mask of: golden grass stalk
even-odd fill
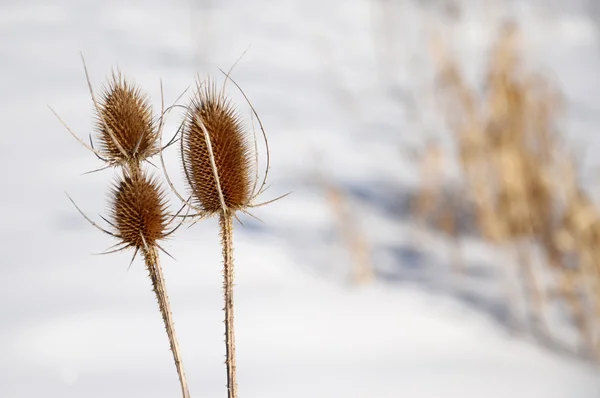
[[[335,214],[337,224],[337,228],[354,262],[354,271],[352,275],[353,282],[359,285],[372,282],[375,276],[373,268],[370,259],[370,250],[367,239],[361,231],[351,210],[347,199],[339,187],[321,177],[323,186],[326,191],[328,200]]]
[[[233,242],[233,220],[238,210],[247,213],[249,208],[261,206],[273,201],[255,205],[251,202],[264,191],[269,164],[268,142],[260,121],[253,107],[253,114],[258,118],[267,148],[267,170],[260,186],[258,185],[256,141],[252,147],[251,135],[244,129],[237,111],[223,92],[218,92],[214,81],[198,82],[196,93],[187,108],[187,112],[182,126],[181,151],[184,174],[192,199],[188,204],[201,218],[218,215],[219,219],[223,258],[226,361],[228,398],[237,398],[233,287],[234,275]],[[227,79],[239,86],[227,75]]]
[[[600,241],[600,218],[597,208],[586,195],[577,179],[575,162],[563,149],[564,145],[558,136],[557,119],[560,114],[562,102],[560,96],[547,81],[537,74],[525,73],[518,50],[519,32],[514,24],[506,24],[492,52],[485,84],[485,95],[481,98],[466,85],[456,65],[445,53],[439,44],[436,49],[444,85],[450,104],[451,129],[456,139],[467,182],[467,190],[474,200],[482,235],[495,243],[507,243],[515,247],[522,278],[528,290],[527,298],[536,319],[542,320],[546,301],[546,293],[532,267],[528,252],[532,243],[541,248],[545,258],[544,266],[551,274],[556,276],[560,298],[566,302],[583,343],[599,352],[598,336],[599,330],[594,331],[586,306],[595,307],[596,329],[600,318],[600,295],[595,291],[600,284],[600,259],[597,248]],[[565,264],[565,253],[574,255],[576,264]],[[581,294],[586,288],[588,299]]]
[[[491,54],[489,67],[485,82],[486,90],[482,98],[466,84],[457,66],[446,54],[442,46],[438,44],[436,51],[440,65],[443,87],[447,93],[450,106],[451,128],[459,148],[459,157],[466,175],[467,189],[475,205],[479,228],[483,236],[495,243],[507,243],[514,246],[519,258],[519,264],[531,304],[534,318],[543,319],[545,297],[528,257],[529,243],[535,242],[547,250],[548,257],[557,258],[552,252],[551,233],[555,220],[555,195],[549,182],[552,169],[551,151],[557,143],[553,128],[556,104],[555,97],[551,95],[548,85],[538,76],[524,73],[518,53],[519,33],[514,24],[506,24]]]
[[[444,172],[447,162],[446,156],[439,142],[429,141],[426,146],[420,160],[420,174],[421,186],[410,204],[410,212],[422,226],[426,226],[430,220],[430,216],[434,214],[434,224],[440,230],[451,240],[451,271],[456,274],[462,274],[465,269],[462,257],[460,239],[455,212],[458,210],[456,197],[448,201],[443,198],[443,182]],[[419,234],[419,240],[423,241],[421,245],[427,245],[426,236]]]
[[[441,178],[443,174],[445,163],[444,154],[440,144],[434,141],[430,141],[426,146],[425,151],[420,160],[420,178],[422,184],[418,193],[415,197],[411,204],[411,213],[416,216],[420,222],[425,222],[430,214],[436,210],[441,193],[442,183]]]
[[[600,256],[597,248],[600,241],[600,214],[589,196],[579,187],[570,187],[562,217],[555,239],[562,252],[577,254],[580,264],[578,268],[565,270],[561,276],[559,291],[569,300],[571,306],[575,311],[575,320],[578,327],[585,332],[584,337],[586,341],[593,349],[596,356],[600,357],[600,349],[599,338],[600,330],[597,325],[600,320]],[[577,285],[582,285],[589,297],[591,312],[594,319],[589,320],[585,310],[585,306],[577,299]],[[596,320],[596,331],[594,327],[592,320]]]

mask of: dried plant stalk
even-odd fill
[[[348,206],[348,202],[339,188],[322,177],[322,183],[327,191],[328,199],[335,213],[337,222],[338,231],[340,231],[342,238],[346,245],[354,261],[354,268],[353,279],[356,284],[365,284],[371,282],[374,278],[374,273],[369,254],[370,254],[368,243],[364,235],[360,231]]]
[[[171,310],[161,265],[160,266],[158,252],[156,247],[148,247],[143,250],[146,265],[158,303],[168,337],[178,375],[183,397],[188,398],[190,397],[187,381],[181,357],[181,352],[176,334]]]
[[[67,129],[85,148],[92,152],[107,165],[97,171],[116,166],[121,169],[123,175],[112,188],[110,192],[112,199],[110,209],[112,221],[102,218],[112,227],[113,232],[105,230],[85,215],[73,201],[79,212],[94,226],[103,232],[119,240],[112,250],[105,253],[119,252],[129,248],[135,249],[131,263],[139,251],[143,254],[169,340],[184,398],[189,398],[189,393],[177,340],[170,307],[157,249],[163,250],[158,242],[172,234],[179,226],[167,231],[168,226],[175,217],[169,216],[164,192],[156,178],[150,177],[142,171],[142,162],[161,151],[159,144],[165,115],[164,102],[159,124],[156,128],[149,99],[142,89],[124,78],[120,72],[113,72],[112,77],[103,91],[99,101],[94,93],[85,62],[82,54],[82,60],[90,94],[94,105],[96,120],[95,130],[100,144],[98,149],[94,148],[91,134],[89,145],[79,138],[62,120],[58,114],[52,110]]]
[[[181,224],[167,232],[168,223],[175,218],[168,215],[165,194],[156,179],[149,178],[145,173],[141,172],[129,176],[125,170],[125,175],[115,185],[111,191],[112,201],[110,209],[112,221],[106,220],[114,230],[113,232],[103,229],[85,215],[73,201],[79,212],[94,226],[103,232],[119,240],[116,249],[106,253],[122,251],[129,248],[134,248],[135,252],[131,261],[133,263],[138,252],[143,254],[159,307],[165,326],[178,375],[183,398],[190,397],[171,311],[161,266],[159,262],[158,249],[163,250],[157,241],[168,238]]]
[[[524,284],[526,301],[530,304],[530,308],[529,317],[531,326],[536,328],[541,327],[543,332],[547,332],[547,326],[542,317],[543,313],[545,298],[532,264],[531,259],[530,248],[524,244],[516,244],[516,254],[517,260]]]
[[[439,143],[432,141],[427,144],[424,154],[421,159],[420,170],[420,178],[422,182],[420,190],[411,204],[411,214],[416,215],[419,220],[425,224],[428,217],[431,213],[435,211],[439,203],[441,193],[441,178],[443,174],[445,164],[444,153]]]
[[[224,211],[220,216],[219,220],[220,228],[220,234],[222,242],[222,250],[224,265],[223,271],[224,277],[225,324],[226,344],[226,360],[228,397],[237,397],[236,365],[235,344],[234,313],[233,282],[234,278],[233,247],[233,215]]]
[[[233,248],[233,221],[236,211],[247,212],[248,208],[261,206],[270,202],[255,205],[251,203],[263,190],[266,180],[266,173],[257,192],[258,176],[254,173],[258,167],[249,134],[245,131],[235,108],[222,92],[217,92],[215,83],[209,80],[198,84],[195,95],[190,104],[182,127],[181,153],[185,179],[190,190],[193,203],[187,203],[196,210],[199,217],[219,216],[223,258],[226,361],[228,398],[237,398],[233,285],[234,271]],[[267,172],[269,162],[267,144]],[[258,118],[253,108],[254,115]]]
[[[251,191],[251,154],[247,136],[242,128],[235,110],[217,90],[214,82],[205,84],[204,88],[198,87],[197,94],[189,108],[182,139],[182,158],[186,178],[194,200],[205,215],[219,215],[223,257],[226,363],[228,398],[237,397],[233,295],[233,219],[235,211],[247,207],[250,199]]]
[[[168,232],[167,228],[170,218],[167,211],[167,205],[164,192],[156,179],[151,179],[144,173],[124,177],[113,189],[113,201],[111,211],[114,225],[117,230],[117,235],[125,246],[122,248],[134,247],[136,252],[141,251],[145,259],[146,265],[158,303],[168,337],[170,346],[178,375],[183,397],[189,398],[189,392],[177,339],[171,310],[158,253],[159,246],[158,241],[169,236],[176,228]]]
[[[439,227],[446,235],[450,239],[451,251],[450,255],[451,261],[451,271],[456,275],[463,275],[465,272],[465,266],[462,254],[461,240],[457,216],[454,212],[459,210],[456,205],[457,200],[453,197],[449,202],[450,204],[446,207],[440,209],[441,213],[438,219]]]
[[[275,202],[289,194],[258,204],[252,203],[266,188],[270,161],[268,141],[259,116],[239,85],[226,73],[226,82],[231,81],[239,90],[246,100],[258,122],[264,139],[266,150],[266,169],[261,182],[258,172],[258,154],[256,136],[247,133],[235,108],[225,94],[225,83],[219,93],[213,80],[198,82],[194,96],[187,108],[181,131],[181,158],[185,180],[190,191],[192,200],[186,200],[176,191],[178,197],[186,202],[196,213],[195,217],[202,218],[214,216],[219,217],[223,259],[226,362],[228,398],[237,398],[237,393],[234,318],[234,306],[233,287],[234,271],[233,248],[233,219],[238,211],[251,215],[247,210]]]
[[[495,243],[507,243],[518,252],[523,250],[520,244],[536,244],[544,251],[546,268],[550,273],[559,275],[560,295],[567,305],[583,339],[588,341],[590,322],[586,319],[584,298],[578,293],[580,285],[598,278],[598,272],[591,271],[599,262],[592,253],[596,251],[597,241],[590,229],[579,224],[575,216],[581,205],[567,194],[566,204],[560,201],[560,192],[569,184],[571,193],[580,188],[572,175],[565,176],[559,165],[562,145],[557,133],[557,123],[561,102],[560,97],[547,81],[537,74],[526,73],[520,60],[519,43],[519,31],[514,23],[505,25],[491,55],[485,84],[486,90],[482,98],[466,84],[455,62],[450,59],[440,43],[436,43],[435,53],[440,63],[441,88],[445,89],[451,130],[457,142],[460,160],[466,177],[467,189],[474,203],[480,232],[485,238]],[[522,279],[529,292],[527,299],[535,318],[542,321],[546,304],[546,291],[540,284],[527,255],[521,252],[518,261]],[[575,267],[565,264],[565,252],[576,254],[579,262]],[[584,224],[595,218],[586,214]]]

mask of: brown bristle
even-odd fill
[[[184,123],[182,143],[182,153],[184,172],[196,203],[207,213],[219,213],[222,209],[219,191],[215,179],[208,146],[200,122],[204,125],[209,136],[224,203],[226,208],[234,211],[245,208],[251,199],[252,191],[251,175],[253,163],[252,151],[248,135],[244,130],[236,110],[226,98],[218,93],[214,82],[205,82],[203,87],[199,87],[189,107]]]
[[[148,177],[145,173],[135,174],[131,177],[126,175],[117,182],[112,191],[111,216],[118,235],[127,245],[142,249],[148,246],[152,246],[159,240],[165,237],[168,223],[167,205],[165,194],[156,178]]]
[[[154,127],[152,115],[152,109],[147,96],[141,89],[125,79],[120,73],[114,73],[108,85],[103,91],[98,102],[99,107],[97,117],[96,126],[101,144],[101,151],[110,155],[110,160],[115,162],[132,161],[130,160],[140,161],[156,153],[158,149],[158,134]]]

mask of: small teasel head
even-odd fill
[[[198,84],[196,92],[190,103],[183,123],[181,147],[182,162],[186,179],[195,205],[208,215],[220,213],[225,208],[232,212],[245,209],[252,199],[253,189],[254,153],[250,134],[244,129],[239,115],[230,101],[223,93],[218,92],[214,81],[209,80]]]
[[[147,95],[137,86],[118,72],[113,72],[112,76],[99,97],[96,115],[96,129],[102,153],[106,154],[108,162],[116,164],[136,164],[157,153],[159,148],[159,137],[152,114],[152,108]]]
[[[171,218],[168,213],[166,195],[157,178],[149,176],[145,172],[129,175],[125,174],[115,183],[110,192],[111,200],[110,209],[111,223],[115,230],[115,234],[125,246],[141,250],[158,245],[158,241],[168,236],[167,228]]]

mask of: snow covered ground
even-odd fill
[[[272,157],[271,186],[264,200],[292,190],[292,196],[256,211],[264,225],[246,217],[236,231],[236,329],[240,394],[244,397],[412,397],[499,397],[590,398],[600,396],[600,371],[580,358],[511,330],[502,279],[505,256],[476,241],[463,241],[470,268],[465,280],[457,286],[449,276],[448,241],[431,235],[426,246],[417,238],[402,202],[419,181],[414,163],[401,148],[419,145],[439,122],[428,93],[433,71],[426,52],[428,29],[442,24],[464,66],[476,76],[502,17],[510,14],[526,25],[525,38],[532,61],[558,78],[569,101],[568,135],[575,147],[587,147],[585,180],[594,183],[598,140],[599,34],[583,1],[457,1],[462,12],[452,20],[443,14],[443,1],[281,0],[165,1],[13,1],[0,2],[0,169],[2,185],[0,196],[0,398],[56,397],[176,397],[180,393],[166,338],[149,281],[139,260],[126,272],[131,253],[92,257],[114,243],[82,220],[63,193],[66,189],[90,216],[106,211],[105,189],[113,177],[110,171],[83,176],[79,175],[102,165],[73,140],[45,106],[50,103],[82,138],[92,130],[91,105],[78,53],[83,51],[97,89],[115,64],[145,87],[159,107],[159,78],[164,82],[166,102],[172,102],[193,80],[196,72],[218,74],[217,66],[226,69],[251,45],[234,74],[259,112],[269,134]],[[213,397],[226,395],[222,320],[220,252],[215,219],[181,230],[166,247],[178,260],[162,259],[192,396]],[[351,261],[337,239],[333,213],[314,177],[322,172],[344,188],[369,241],[378,278],[372,285],[359,287],[346,283]],[[183,187],[175,150],[165,158],[177,186]],[[174,116],[167,129],[173,133],[177,120]]]

